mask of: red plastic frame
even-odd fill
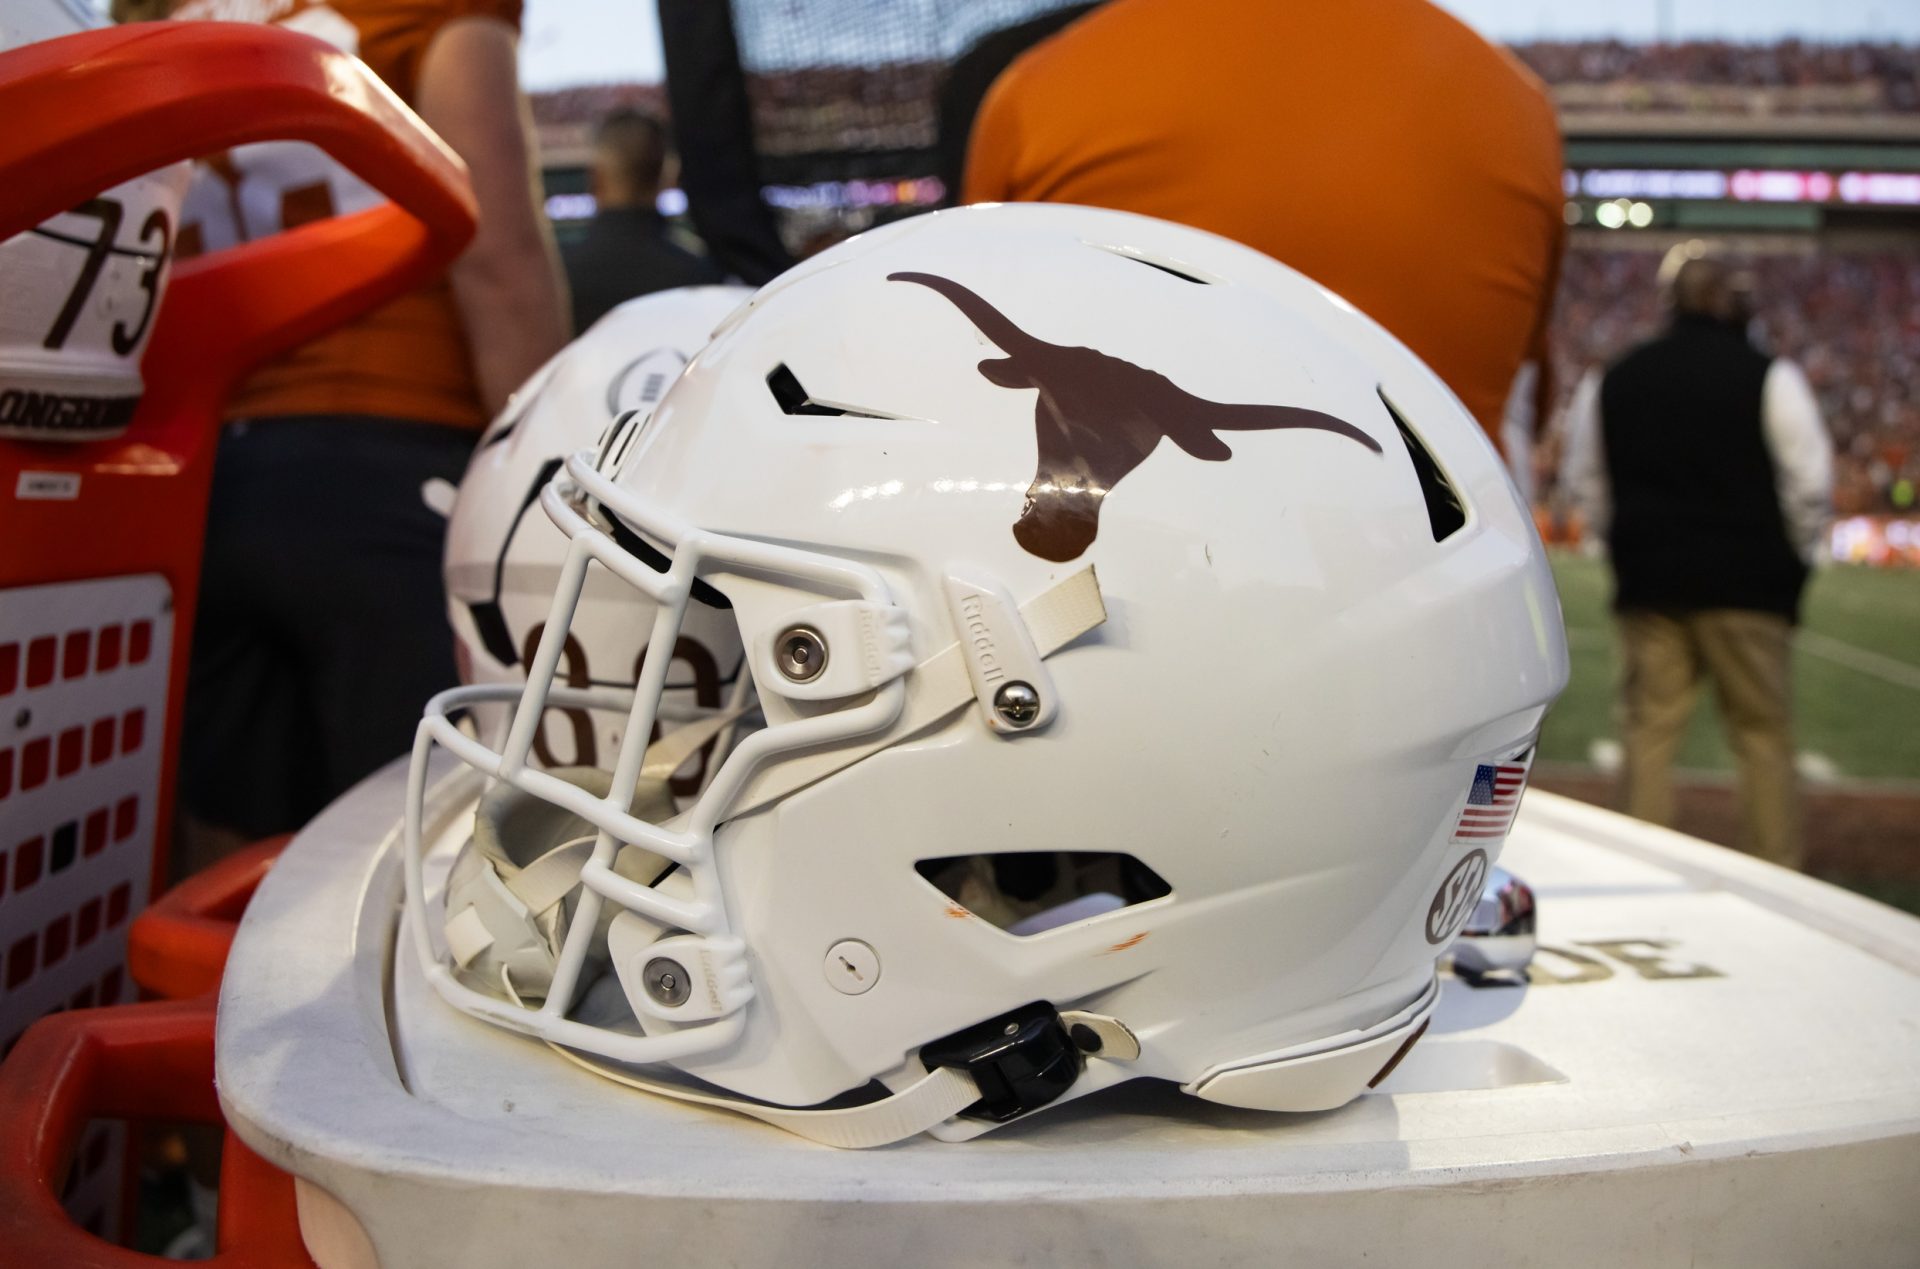
[[[208,486],[222,402],[246,370],[433,278],[471,239],[477,213],[462,163],[359,62],[314,38],[266,26],[162,23],[87,33],[0,53],[0,237],[12,236],[108,187],[172,162],[259,140],[314,142],[393,201],[372,210],[316,223],[175,267],[143,364],[146,392],[125,436],[92,444],[0,443],[0,589],[154,571],[171,583],[176,620],[158,808],[153,890],[160,890]],[[0,1259],[11,1265],[129,1268],[158,1262],[94,1238],[69,1222],[55,1191],[84,1127],[94,1118],[221,1120],[213,1082],[214,995],[232,925],[215,920],[241,904],[266,862],[264,845],[197,887],[190,886],[141,944],[156,988],[201,991],[193,1000],[61,1013],[31,1027],[0,1070]],[[299,1237],[292,1182],[229,1134],[222,1168],[218,1266],[311,1266]],[[83,493],[72,501],[25,501],[9,496],[24,470],[77,473]]]
[[[0,1248],[8,1265],[74,1269],[141,1269],[167,1262],[106,1243],[71,1224],[57,1196],[81,1132],[95,1118],[222,1122],[213,1082],[214,1000],[207,995],[191,1002],[162,1002],[69,1012],[44,1019],[27,1032],[0,1070],[0,1224]],[[300,1238],[292,1178],[258,1157],[229,1131],[222,1154],[217,1254],[202,1264],[238,1269],[310,1269],[312,1262]]]
[[[152,891],[163,888],[180,713],[213,453],[222,403],[244,372],[435,277],[472,238],[477,212],[462,162],[361,63],[313,37],[266,26],[219,23],[156,23],[90,32],[0,53],[0,239],[22,231],[105,188],[172,162],[253,141],[292,138],[317,144],[393,201],[378,208],[320,222],[175,266],[143,364],[146,393],[126,435],[93,444],[0,443],[0,588],[147,572],[163,573],[172,585],[176,614]],[[23,501],[9,496],[24,469],[80,474],[82,496],[72,501]]]
[[[166,1000],[188,999],[216,991],[241,917],[255,889],[291,839],[290,834],[254,843],[173,887],[133,921],[128,937],[127,971],[143,989]]]

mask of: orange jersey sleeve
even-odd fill
[[[1378,320],[1434,368],[1494,436],[1518,366],[1540,341],[1563,233],[1560,142],[1552,104],[1544,89],[1518,62],[1424,0],[1115,0],[1022,55],[993,86],[976,125],[963,189],[967,201],[1055,201],[1131,210],[1210,230],[1260,249],[1320,282]]]
[[[1018,66],[1017,62],[996,80],[982,104],[969,139],[961,201],[967,203],[1016,200],[1014,174],[1017,146],[1019,91],[1015,86]]]

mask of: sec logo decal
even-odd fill
[[[1450,939],[1464,923],[1477,902],[1487,875],[1488,861],[1484,851],[1476,849],[1459,861],[1441,884],[1431,902],[1425,923],[1425,933],[1428,943],[1438,945]]]

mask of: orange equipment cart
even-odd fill
[[[435,277],[472,238],[476,210],[462,163],[362,63],[313,38],[264,25],[158,23],[83,33],[0,53],[0,240],[22,232],[112,186],[174,162],[261,140],[299,140],[317,145],[392,200],[373,209],[312,224],[175,266],[142,367],[146,391],[124,435],[91,443],[0,442],[0,1054],[21,1049],[0,1073],[0,1259],[19,1264],[127,1264],[133,1259],[64,1222],[56,1193],[112,1188],[111,1143],[93,1119],[218,1115],[211,1087],[212,1000],[87,1011],[131,996],[124,967],[128,926],[164,881],[179,726],[207,500],[222,401],[246,370]],[[226,1172],[248,1202],[223,1206],[222,1227],[256,1250],[226,1264],[291,1264],[258,1229],[291,1212],[291,1183],[239,1150]],[[219,931],[201,928],[202,948],[164,939],[146,969],[174,988],[217,981]],[[45,1014],[75,1012],[21,1033]]]

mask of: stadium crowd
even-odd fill
[[[1755,103],[1777,114],[1803,111],[1920,112],[1920,49],[1910,45],[1857,43],[1819,44],[1791,40],[1767,45],[1709,41],[1639,45],[1616,41],[1540,42],[1512,45],[1510,50],[1564,97],[1580,89],[1600,89],[1622,108],[1685,110],[1699,103],[1701,93],[1717,89],[1762,90]],[[788,96],[816,104],[823,93],[810,76],[838,74],[846,82],[838,96],[850,107],[882,110],[927,97],[925,78],[939,72],[934,64],[908,63],[872,68],[754,76],[757,108],[777,112]],[[597,84],[531,94],[538,124],[587,124],[620,107],[662,108],[665,96],[655,85]],[[1609,98],[1580,96],[1567,104],[1605,106]]]
[[[642,83],[605,83],[574,86],[528,94],[536,126],[543,128],[571,125],[591,125],[621,109],[639,109],[664,117],[666,110],[666,95],[663,85]]]
[[[1768,90],[1755,103],[1776,114],[1807,110],[1920,111],[1920,49],[1910,45],[1858,43],[1821,44],[1790,40],[1766,45],[1710,41],[1633,45],[1617,41],[1541,42],[1511,46],[1513,52],[1547,83],[1559,89],[1575,86],[1597,86],[1622,92],[1616,104],[1627,108],[1686,109],[1697,103],[1701,91],[1717,88]]]
[[[1909,509],[1920,477],[1920,255],[1891,252],[1830,253],[1770,254],[1750,258],[1759,308],[1755,332],[1764,348],[1799,362],[1814,386],[1836,450],[1835,505],[1841,515]],[[1655,277],[1660,255],[1650,251],[1574,248],[1565,258],[1552,343],[1562,407],[1586,368],[1606,364],[1658,330],[1663,320]]]
[[[1836,512],[1847,514],[1910,510],[1920,466],[1920,255],[1886,253],[1767,254],[1754,259],[1761,310],[1757,331],[1766,347],[1801,362],[1816,389],[1837,449]],[[1543,41],[1512,46],[1512,51],[1553,88],[1563,110],[1742,110],[1783,114],[1816,112],[1920,113],[1920,47],[1870,43],[1820,44],[1789,40],[1771,45],[1705,41],[1659,44]],[[911,104],[923,100],[932,63],[750,76],[756,122],[770,153],[807,150],[817,132],[856,133],[884,149],[924,146],[931,118]],[[1591,250],[1576,244],[1568,254],[1559,290],[1554,355],[1561,408],[1585,368],[1606,363],[1659,328],[1657,253],[1641,250]],[[592,85],[533,95],[534,114],[544,130],[582,125],[622,106],[661,110],[660,91],[651,85]]]

